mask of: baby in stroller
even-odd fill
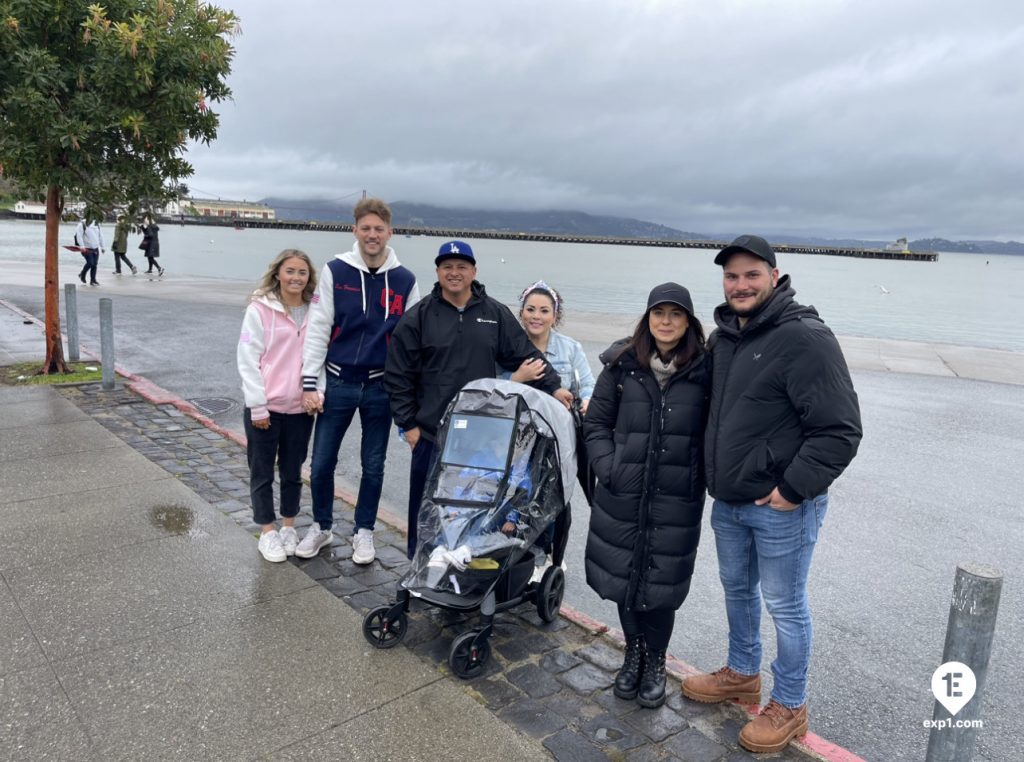
[[[426,604],[458,612],[480,610],[480,625],[454,638],[448,664],[460,677],[476,676],[487,662],[494,615],[525,602],[533,602],[542,621],[551,622],[557,615],[565,587],[561,563],[570,524],[569,502],[576,474],[576,434],[571,414],[552,396],[512,381],[481,378],[466,385],[450,404],[437,438],[437,458],[432,464],[419,514],[417,549],[409,571],[399,583],[395,602],[372,609],[364,618],[363,635],[374,648],[391,648],[405,636],[410,601],[414,598]],[[535,563],[534,543],[552,547],[553,564],[533,581]]]

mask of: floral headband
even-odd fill
[[[561,314],[562,308],[562,301],[561,297],[557,291],[542,280],[541,279],[529,286],[520,293],[519,300],[520,310],[524,306],[527,298],[530,294],[538,291],[543,292],[549,295],[554,303],[555,313],[557,315]]]

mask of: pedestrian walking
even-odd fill
[[[75,243],[79,248],[86,262],[78,277],[83,284],[87,283],[86,276],[89,276],[88,285],[98,286],[97,274],[98,260],[104,248],[102,232],[97,222],[83,217],[77,225],[75,235]]]
[[[281,562],[297,551],[298,539],[294,524],[299,508],[302,485],[301,468],[306,459],[314,418],[304,410],[301,377],[303,343],[307,329],[310,304],[316,285],[316,276],[308,256],[298,249],[285,249],[272,261],[247,307],[237,347],[237,360],[245,400],[244,421],[250,477],[250,491],[254,520],[262,529],[257,549],[268,562]],[[279,475],[281,529],[276,528],[273,495],[275,464]]]
[[[128,267],[133,275],[137,273],[137,269],[127,257],[127,241],[131,225],[124,215],[118,217],[112,249],[115,259],[115,269],[113,274],[118,275],[122,275],[122,262]]]
[[[139,246],[144,252],[149,265],[146,273],[151,275],[155,269],[160,277],[166,272],[156,261],[160,256],[159,233],[159,228],[153,219],[149,218],[148,223],[145,227],[143,233],[143,239]]]
[[[632,338],[613,344],[601,357],[608,363],[599,376],[583,426],[591,466],[597,478],[585,551],[586,581],[601,597],[615,602],[626,643],[624,662],[614,681],[614,695],[649,708],[661,706],[665,699],[665,659],[677,611],[688,595],[700,536],[706,486],[700,466],[709,379],[701,324],[695,315],[690,293],[683,286],[669,282],[653,288]]]
[[[692,700],[711,703],[734,699],[753,704],[761,704],[761,624],[762,598],[775,627],[778,655],[771,665],[773,684],[769,702],[739,733],[739,744],[754,752],[777,752],[808,730],[807,685],[813,630],[806,588],[811,559],[829,505],[828,488],[855,457],[862,434],[858,401],[843,354],[836,339],[814,308],[798,304],[789,275],[780,276],[774,251],[764,238],[743,234],[719,252],[714,263],[722,267],[725,302],[715,310],[716,329],[711,338],[712,389],[705,452],[708,489],[714,500],[711,519],[729,628],[727,663],[714,673],[686,678],[681,691]]]
[[[391,427],[391,409],[383,381],[388,342],[403,313],[420,298],[415,275],[400,264],[394,250],[388,244],[392,234],[390,209],[382,199],[361,199],[353,210],[355,242],[351,251],[336,256],[322,270],[319,288],[311,310],[310,326],[304,346],[302,378],[306,411],[319,413],[314,436],[311,481],[314,520],[295,552],[301,558],[311,558],[332,541],[335,471],[341,444],[357,410],[361,428],[360,456],[361,474],[352,539],[354,564],[370,564],[375,558],[374,531],[383,484],[387,445]]]

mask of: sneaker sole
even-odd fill
[[[310,559],[316,557],[324,547],[328,547],[333,540],[329,539],[327,541],[319,545],[313,551],[301,551],[296,548],[295,555],[297,558]]]
[[[747,750],[757,753],[771,753],[780,751],[790,744],[793,739],[805,735],[809,730],[809,723],[805,722],[800,726],[783,741],[775,744],[757,744],[745,740],[741,732],[738,738],[739,744]]]
[[[352,560],[354,564],[361,565],[368,565],[372,563],[375,559],[375,554],[368,556],[370,557],[361,556],[357,556],[353,553]]]
[[[280,557],[271,557],[261,551],[260,550],[260,554],[264,560],[273,563],[280,563],[286,561],[287,557],[285,554]]]
[[[681,689],[682,694],[689,699],[702,703],[714,704],[723,703],[734,700],[744,704],[753,705],[760,705],[761,699],[761,693],[735,693],[728,695],[707,695],[694,692],[684,684]]]

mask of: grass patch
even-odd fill
[[[71,372],[66,374],[36,375],[43,364],[41,360],[0,367],[0,384],[11,386],[74,384],[97,382],[102,380],[102,370],[99,362],[87,361],[66,362]]]

